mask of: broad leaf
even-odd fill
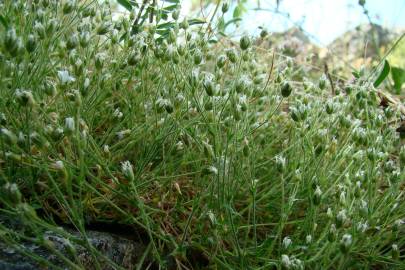
[[[402,85],[405,83],[405,70],[397,67],[393,67],[392,66],[391,71],[392,78],[394,82],[394,87],[398,94],[401,90]]]
[[[391,69],[389,62],[386,60],[385,60],[383,69],[382,69],[380,74],[375,81],[373,85],[377,88],[387,77],[388,76]]]

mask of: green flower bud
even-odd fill
[[[393,243],[391,252],[392,254],[392,258],[395,260],[399,260],[399,255],[400,255],[398,246],[395,243],[394,245]]]
[[[181,25],[179,25],[181,29],[187,30],[189,28],[189,24],[187,19],[186,18],[179,24]]]
[[[17,48],[17,40],[18,40],[15,29],[13,27],[6,32],[3,43],[4,43],[4,48],[9,52],[14,52]]]
[[[17,89],[15,93],[16,98],[20,105],[25,106],[31,106],[29,107],[35,106],[36,103],[31,91],[27,90],[19,89]]]
[[[139,64],[140,59],[139,55],[135,52],[131,52],[127,60],[128,64],[128,65],[133,66],[135,66],[138,62]]]
[[[217,60],[216,64],[219,69],[223,68],[225,66],[226,60],[226,56],[224,55],[220,55]]]
[[[96,54],[95,59],[95,67],[99,70],[101,70],[103,67],[105,59],[105,54],[101,53],[97,53],[99,54]]]
[[[334,106],[333,102],[327,102],[325,106],[325,107],[327,114],[331,115],[334,111]]]
[[[77,47],[79,43],[79,38],[77,34],[78,33],[73,33],[75,34],[70,35],[68,39],[67,38],[66,46],[68,50],[71,50]]]
[[[222,13],[226,13],[229,9],[229,3],[230,2],[226,1],[222,4],[222,10],[221,8],[222,12]]]
[[[316,204],[316,206],[320,204],[322,197],[322,192],[319,186],[317,186],[314,193],[313,198],[313,202],[315,206]]]
[[[292,89],[291,85],[287,82],[285,82],[281,87],[281,93],[284,98],[285,98],[289,97],[292,91]]]
[[[173,19],[177,21],[179,17],[180,13],[180,9],[176,9],[171,13],[173,14],[171,14]]]
[[[336,239],[337,232],[335,224],[332,224],[328,232],[328,241],[330,242],[334,242]]]
[[[96,31],[98,35],[104,35],[108,33],[110,29],[111,24],[108,22],[102,22],[99,27],[98,27]]]
[[[130,182],[134,182],[135,180],[134,171],[133,173],[133,168],[132,164],[129,161],[125,161],[121,163],[121,170],[123,174]]]
[[[51,19],[47,22],[46,27],[46,34],[49,36],[53,34],[56,30],[58,25],[58,21],[55,19]]]
[[[324,74],[319,80],[318,85],[321,90],[324,90],[326,86],[326,77]]]
[[[86,31],[85,31],[81,33],[79,37],[79,42],[82,47],[85,48],[87,47],[90,41],[90,33]]]
[[[203,85],[206,92],[208,96],[213,96],[215,91],[215,87],[213,82],[212,79],[208,78],[205,78],[203,82]]]
[[[229,62],[236,63],[238,59],[238,58],[236,50],[232,48],[233,49],[228,49],[226,52],[226,54],[228,58],[231,61]]]
[[[65,15],[71,13],[74,9],[75,5],[73,1],[71,0],[69,0],[64,3],[63,8],[62,10]]]
[[[247,50],[250,46],[251,45],[251,41],[249,37],[247,36],[243,36],[240,40],[240,48],[243,50]]]
[[[340,242],[340,249],[344,254],[348,253],[349,250],[352,244],[352,236],[349,234],[344,234]]]
[[[203,60],[203,56],[201,51],[198,49],[197,48],[194,52],[194,64],[197,65],[201,64],[202,60]]]
[[[37,44],[37,40],[35,36],[35,35],[30,34],[27,39],[26,44],[26,48],[27,52],[31,53],[35,51]]]
[[[74,118],[70,117],[66,117],[68,118],[65,118],[65,125],[64,132],[68,135],[72,135],[76,128],[75,123],[75,122]]]
[[[261,33],[260,34],[261,38],[265,38],[268,34],[268,31],[266,29],[262,29]]]
[[[170,29],[169,32],[168,39],[167,37],[167,42],[170,44],[172,44],[176,42],[177,38],[176,32],[172,29]]]
[[[35,32],[36,32],[40,39],[45,39],[46,35],[46,31],[45,28],[42,23],[38,22],[35,22],[34,27]]]
[[[12,205],[16,205],[20,203],[22,198],[22,196],[17,185],[14,183],[6,183],[3,187],[2,189],[4,196]]]

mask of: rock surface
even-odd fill
[[[110,260],[123,269],[133,269],[145,250],[145,245],[108,232],[86,231],[87,236],[89,243],[103,256],[99,256],[95,259],[89,251],[80,245],[73,244],[57,234],[50,232],[45,233],[44,238],[52,242],[57,251],[60,251],[64,256],[69,257],[68,246],[71,245],[76,249],[76,262],[80,262],[82,269],[96,269],[95,265],[96,261],[100,264],[102,269],[108,270],[113,269],[117,269],[117,267],[113,267],[111,263],[107,263],[107,260]],[[45,269],[53,269],[40,265],[34,260],[29,257],[22,254],[15,249],[0,241],[0,270],[22,270]],[[71,269],[55,255],[50,252],[46,249],[33,243],[21,243],[21,247],[63,269]],[[80,234],[70,229],[64,229],[69,233],[80,240]]]

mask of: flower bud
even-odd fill
[[[197,48],[194,52],[194,58],[193,56],[194,62],[194,64],[197,65],[201,64],[202,60],[203,60],[203,56],[201,51],[198,49]]]
[[[73,0],[67,0],[64,4],[62,10],[64,14],[68,14],[72,12],[75,6],[75,5]]]
[[[66,43],[66,46],[68,50],[71,50],[75,48],[79,45],[79,38],[77,34],[78,33],[73,33],[75,34],[70,35]]]
[[[326,109],[327,114],[331,115],[334,111],[334,103],[332,102],[327,102],[325,106],[325,111]]]
[[[230,61],[230,62],[235,63],[237,62],[237,58],[238,58],[236,50],[233,47],[232,49],[228,49],[226,52],[226,54],[227,56]]]
[[[340,210],[342,211],[339,211],[337,215],[335,220],[336,224],[337,227],[340,228],[343,226],[347,219],[346,212],[345,210]]]
[[[203,82],[203,85],[206,92],[208,96],[213,96],[215,91],[215,87],[211,77],[206,77]]]
[[[5,198],[7,198],[8,201],[14,205],[18,204],[21,202],[22,196],[17,185],[14,183],[7,183],[3,186],[2,190]]]
[[[261,31],[260,36],[262,39],[266,37],[268,35],[268,31],[267,30],[263,28]]]
[[[4,43],[4,47],[9,53],[14,52],[17,48],[17,41],[18,39],[16,33],[16,31],[13,27],[6,32],[3,43]]]
[[[292,242],[292,240],[288,237],[287,236],[283,238],[282,245],[284,250],[286,250],[291,246]]]
[[[178,20],[180,14],[180,10],[179,9],[175,9],[172,13],[173,14],[171,14],[173,19],[176,20]]]
[[[226,60],[226,56],[224,55],[220,55],[217,60],[216,65],[219,69],[223,68],[225,66]]]
[[[55,19],[50,19],[46,24],[46,34],[49,36],[53,34],[56,30],[58,25],[58,21]]]
[[[322,192],[319,186],[317,186],[313,196],[313,201],[314,205],[319,205],[321,201],[322,197]]]
[[[36,103],[31,91],[27,90],[19,89],[17,89],[15,93],[16,98],[20,105],[24,106],[28,106],[32,107],[35,106]]]
[[[327,80],[325,75],[322,75],[320,79],[319,80],[318,85],[321,90],[324,90],[326,86],[326,80]]]
[[[96,53],[95,60],[95,67],[99,70],[101,70],[103,67],[105,59],[105,54],[103,53],[98,53],[97,55]]]
[[[334,242],[336,239],[337,232],[335,224],[332,224],[328,232],[328,241],[330,242]]]
[[[340,242],[340,249],[342,252],[342,253],[346,254],[349,250],[352,244],[352,236],[349,234],[344,234]]]
[[[202,171],[202,174],[205,175],[218,175],[218,169],[214,166],[207,166],[209,167],[205,167]]]
[[[34,27],[35,32],[37,33],[40,39],[44,39],[46,36],[46,32],[45,28],[42,23],[38,22],[35,22]]]
[[[5,143],[9,145],[13,145],[17,144],[18,139],[16,135],[12,132],[9,130],[5,128],[1,128],[0,130],[0,134]]]
[[[110,26],[111,26],[109,22],[102,22],[99,27],[98,27],[96,31],[98,35],[104,35],[109,32]]]
[[[286,167],[286,160],[283,156],[279,155],[278,154],[275,158],[276,166],[279,172],[284,172]]]
[[[180,25],[180,28],[185,30],[188,29],[189,25],[188,21],[186,18],[180,23],[179,27]]]
[[[230,2],[226,1],[222,4],[222,9],[221,7],[222,13],[226,13],[229,9],[229,3]]]
[[[79,40],[80,45],[84,48],[86,48],[88,45],[90,41],[90,33],[87,31],[82,31],[84,32],[80,33]]]
[[[127,179],[128,180],[132,182],[135,180],[134,171],[133,173],[133,168],[132,164],[128,161],[125,161],[121,163],[121,170],[123,174]]]
[[[284,98],[285,98],[289,97],[292,91],[292,89],[291,85],[287,82],[285,82],[281,87],[281,93]]]
[[[393,244],[392,246],[391,255],[392,253],[392,258],[395,260],[399,260],[399,255],[400,255],[398,246],[397,244]]]
[[[26,47],[27,52],[31,53],[34,52],[37,46],[37,40],[35,36],[35,35],[30,34],[27,39],[25,47]]]
[[[70,117],[66,117],[68,118],[65,118],[65,125],[64,132],[69,135],[73,133],[75,131],[76,125],[75,127],[75,122],[74,118]]]
[[[247,50],[250,46],[251,45],[251,41],[249,37],[247,36],[243,36],[240,40],[240,48],[243,50]]]

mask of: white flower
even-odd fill
[[[73,132],[75,129],[75,122],[74,118],[70,117],[66,117],[68,118],[65,118],[65,130],[68,132]]]
[[[57,170],[62,170],[64,169],[64,165],[63,161],[59,160],[55,162],[50,166],[54,169]]]
[[[127,179],[128,177],[128,180],[134,181],[134,179],[135,179],[132,165],[129,161],[125,161],[121,163],[121,168],[122,172]]]
[[[284,237],[282,244],[284,248],[284,249],[288,249],[288,247],[292,244],[292,240],[288,237],[286,237],[288,236]]]
[[[352,236],[349,234],[344,234],[342,238],[340,243],[346,248],[348,248],[352,243]]]
[[[103,148],[104,153],[108,154],[109,152],[110,154],[109,145],[104,145]]]
[[[123,113],[121,112],[119,108],[117,108],[113,113],[113,115],[114,117],[119,119],[123,117]]]
[[[306,242],[307,244],[311,244],[312,242],[312,236],[311,235],[307,235],[306,238]]]
[[[71,82],[75,82],[76,79],[70,75],[68,71],[66,70],[62,70],[58,71],[58,77],[62,86],[65,86],[71,83]]]
[[[283,254],[281,257],[281,264],[287,269],[289,269],[291,267],[291,263],[290,259],[288,255]]]

